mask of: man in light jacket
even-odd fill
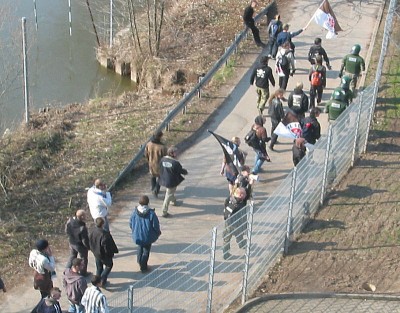
[[[94,221],[99,217],[103,218],[105,222],[104,227],[104,231],[109,231],[109,224],[108,219],[109,209],[112,203],[112,198],[110,192],[107,191],[107,187],[105,183],[100,179],[96,179],[93,186],[88,190],[87,195],[87,200],[89,207],[91,215]]]

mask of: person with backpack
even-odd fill
[[[297,115],[299,119],[305,118],[305,113],[308,112],[309,106],[309,99],[308,97],[303,90],[303,83],[301,82],[297,82],[296,86],[293,91],[289,94],[288,101],[288,107]]]
[[[265,108],[266,103],[269,97],[269,81],[275,87],[275,80],[272,73],[272,69],[268,66],[268,62],[269,58],[266,56],[261,56],[260,63],[253,71],[250,78],[250,83],[252,86],[255,80],[257,95],[258,95],[257,102],[257,107],[260,115],[262,115]]]
[[[298,35],[303,32],[306,28],[303,28],[295,32],[289,32],[289,24],[284,24],[282,30],[277,36],[277,45],[280,46],[284,45],[285,43],[289,43],[290,47],[290,48],[293,52],[293,56],[295,51],[295,46],[293,42],[292,43],[292,38]]]
[[[278,88],[270,98],[269,101],[269,113],[271,120],[271,138],[269,146],[270,150],[274,150],[274,145],[276,144],[278,137],[279,136],[274,133],[274,131],[278,125],[284,117],[285,113],[283,107],[281,99],[283,98],[284,94],[284,90],[280,88]]]
[[[326,64],[326,68],[327,66],[328,70],[331,70],[331,67],[329,59],[327,54],[325,50],[321,45],[322,41],[321,38],[316,37],[314,41],[314,45],[310,47],[308,55],[308,59],[311,64],[312,65],[316,64],[316,58],[318,55],[322,57]]]
[[[279,48],[276,58],[276,64],[275,70],[279,78],[279,88],[286,90],[289,78],[289,76],[293,76],[295,72],[295,65],[293,52],[290,48],[290,44],[288,42]]]
[[[271,139],[267,136],[267,132],[264,126],[265,120],[264,116],[257,116],[255,119],[255,123],[253,124],[251,129],[249,133],[245,136],[245,142],[251,147],[252,147],[256,154],[255,158],[255,162],[254,166],[252,170],[252,175],[256,175],[260,172],[262,164],[264,163],[264,161],[270,162],[269,156],[266,150],[266,143]]]
[[[280,16],[281,15],[277,14],[274,19],[271,20],[268,26],[267,31],[267,32],[269,36],[269,40],[267,45],[268,49],[268,57],[274,59],[276,56],[278,50],[277,37],[280,32],[282,32],[283,28],[283,24],[280,20]]]
[[[321,103],[323,91],[326,85],[326,67],[322,65],[322,58],[319,54],[316,58],[316,64],[312,65],[309,71],[310,91],[310,109],[315,108],[315,98],[317,98],[317,104]]]
[[[349,85],[351,80],[349,76],[345,76],[341,78],[341,83],[339,87],[335,88],[331,96],[331,99],[326,103],[325,111],[328,115],[328,120],[333,121],[337,119],[340,115],[349,105],[352,100],[352,93],[350,89],[349,90]]]
[[[356,95],[356,87],[358,79],[361,75],[361,71],[365,71],[365,62],[363,58],[359,54],[361,50],[361,47],[358,43],[351,48],[351,53],[347,55],[343,58],[341,68],[339,74],[339,78],[342,78],[344,70],[346,75],[351,78],[350,87],[355,97]]]
[[[250,3],[245,9],[243,15],[243,20],[245,25],[251,29],[253,36],[255,42],[257,46],[264,48],[267,46],[261,41],[260,36],[259,29],[255,26],[255,22],[253,17],[254,15],[254,10],[257,6],[258,5],[257,1],[254,0],[250,2]]]

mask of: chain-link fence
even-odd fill
[[[250,204],[229,219],[213,228],[211,232],[188,247],[168,262],[159,267],[131,286],[127,292],[119,294],[109,300],[112,312],[220,312],[240,296],[243,303],[256,288],[265,275],[282,255],[289,250],[291,239],[302,230],[304,226],[322,205],[328,190],[337,184],[348,172],[366,148],[385,56],[390,38],[394,16],[399,16],[396,11],[397,1],[391,0],[388,10],[379,62],[374,82],[362,91],[352,105],[333,123],[329,126],[327,135],[319,140],[312,151],[295,167],[263,204],[256,208]]]

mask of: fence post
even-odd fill
[[[323,175],[322,185],[321,188],[320,205],[322,206],[324,201],[326,189],[327,181],[329,160],[331,144],[332,136],[332,128],[333,128],[332,124],[329,124],[328,131],[327,145],[326,149],[324,166]]]
[[[205,75],[206,74],[203,74],[199,76],[198,79],[198,83],[200,84]],[[198,88],[198,98],[201,98],[202,94],[201,88],[202,87]]]
[[[237,54],[238,52],[238,46],[237,42],[239,37],[239,34],[235,34],[235,42],[234,40],[235,44],[235,48],[234,53]]]
[[[208,292],[207,303],[207,308],[206,313],[211,313],[212,304],[213,286],[214,281],[215,261],[215,256],[217,240],[217,229],[215,226],[212,230],[212,237],[210,255],[210,259],[209,280]]]
[[[134,293],[134,289],[132,285],[130,287],[129,285],[128,292],[128,304],[127,306],[130,313],[133,313],[134,311],[134,296],[133,298]]]
[[[227,57],[225,62],[225,66],[228,66],[229,62],[229,57]],[[225,48],[225,54],[226,54],[229,48]]]
[[[28,72],[28,63],[27,50],[26,19],[25,17],[22,17],[22,36],[23,68],[24,92],[25,115],[25,123],[28,124],[30,119],[29,110],[29,93]]]
[[[287,224],[286,235],[284,245],[284,252],[285,256],[288,252],[288,250],[290,243],[290,237],[292,230],[292,216],[294,200],[294,197],[296,189],[297,168],[295,166],[292,172],[292,176],[290,194],[289,206],[288,211]]]
[[[248,275],[250,264],[251,243],[252,233],[253,218],[254,210],[254,201],[250,201],[250,207],[247,216],[247,242],[245,258],[245,263],[243,279],[242,288],[242,304],[246,303],[247,298],[248,282]]]
[[[361,92],[360,94],[359,105],[357,114],[357,118],[356,122],[354,138],[352,155],[350,168],[351,166],[351,169],[354,165],[355,161],[357,144],[357,140],[359,132],[359,126],[360,122],[361,110],[364,92]]]

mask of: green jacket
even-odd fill
[[[341,71],[342,73],[343,69],[347,72],[353,74],[358,75],[363,71],[365,70],[365,64],[364,60],[361,56],[357,55],[349,54],[343,58]]]
[[[343,102],[347,104],[348,105],[352,102],[353,98],[353,92],[349,89],[345,89],[341,87],[336,87],[332,93],[330,100],[335,100],[339,102]]]
[[[336,100],[329,100],[326,105],[325,110],[325,111],[328,115],[329,120],[336,120],[343,111],[347,108],[347,104],[345,102],[341,102]]]

